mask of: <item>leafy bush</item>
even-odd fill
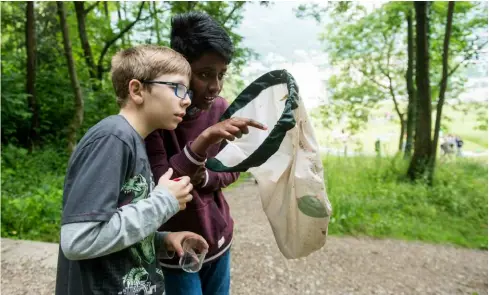
[[[2,147],[2,171],[1,182],[2,186],[1,229],[1,237],[6,237],[57,242],[59,238],[59,232],[62,203],[62,191],[64,177],[68,156],[64,151],[51,148],[29,154],[23,149],[12,146]]]
[[[326,169],[325,176],[328,186],[328,194],[334,210],[330,228],[330,234],[361,235],[377,237],[387,237],[443,243],[450,243],[462,246],[487,249],[487,221],[488,199],[487,166],[470,160],[461,160],[449,163],[440,163],[437,168],[434,186],[431,187],[424,183],[412,183],[404,178],[408,163],[399,158],[377,158],[361,157],[349,158],[325,157],[324,164]]]

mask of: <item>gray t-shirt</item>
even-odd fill
[[[62,226],[78,223],[95,222],[108,222],[115,214],[125,210],[123,206],[147,199],[154,186],[150,167],[143,140],[123,116],[115,115],[101,121],[89,130],[81,140],[70,159],[64,186]],[[164,281],[163,274],[157,263],[155,251],[155,236],[154,231],[141,241],[114,253],[90,259],[76,260],[68,260],[60,247],[58,261],[56,291],[56,295],[81,294],[164,294]],[[145,226],[144,221],[134,220],[133,231]]]

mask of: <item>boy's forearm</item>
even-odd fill
[[[226,187],[230,185],[236,181],[239,177],[240,173],[238,172],[217,172],[206,170],[207,175],[206,176],[206,180],[203,185],[199,190],[205,193],[215,191]]]
[[[90,259],[110,254],[126,248],[144,239],[153,233],[165,222],[179,211],[179,205],[177,200],[165,189],[158,187],[151,193],[149,198],[140,201],[134,204],[130,204],[123,206],[106,222],[88,222],[72,223],[63,225],[61,229],[61,247],[65,255],[68,259],[75,260]]]
[[[191,150],[190,146],[192,142],[185,146],[183,151],[181,151],[170,158],[165,148],[163,135],[159,131],[155,131],[148,136],[145,140],[146,144],[148,157],[151,165],[151,169],[155,180],[156,181],[171,167],[174,171],[172,178],[183,176],[192,176],[198,169],[198,168],[204,164],[206,155],[200,156],[202,155],[197,154]]]
[[[205,155],[207,154],[207,150],[209,147],[209,145],[206,133],[204,132],[198,136],[192,143],[193,144],[189,145],[190,149],[195,153],[199,155]]]

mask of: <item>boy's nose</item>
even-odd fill
[[[187,107],[191,104],[191,100],[188,95],[184,98],[186,99],[181,100],[181,103],[182,107],[188,108]]]
[[[208,88],[209,92],[213,95],[217,95],[220,91],[221,86],[218,79],[213,79],[210,83],[209,81]]]

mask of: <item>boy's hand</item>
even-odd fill
[[[225,139],[232,141],[236,138],[240,138],[244,134],[248,134],[249,132],[248,126],[263,130],[267,130],[267,127],[260,123],[252,119],[236,117],[234,117],[218,123],[212,126],[207,128],[203,133],[203,135],[206,139],[207,143],[210,145],[218,143]]]
[[[262,130],[267,130],[266,126],[252,119],[236,117],[234,117],[218,123],[209,127],[202,132],[196,139],[192,144],[191,148],[193,152],[201,155],[206,153],[207,148],[211,145],[221,142],[224,138],[232,142],[236,137],[239,138],[244,134],[250,133],[248,127],[253,127]]]
[[[180,210],[186,209],[186,203],[192,200],[193,196],[189,193],[193,190],[193,186],[190,182],[190,178],[187,176],[185,176],[172,180],[170,178],[173,173],[172,168],[169,168],[167,172],[159,178],[158,184],[168,189],[171,194],[176,198],[179,203]]]
[[[208,249],[208,245],[204,238],[201,236],[192,232],[169,232],[165,237],[164,242],[168,251],[175,251],[180,258],[183,254],[182,244],[185,239],[190,238],[197,239],[202,241],[205,247],[205,248],[201,250],[206,250]]]

